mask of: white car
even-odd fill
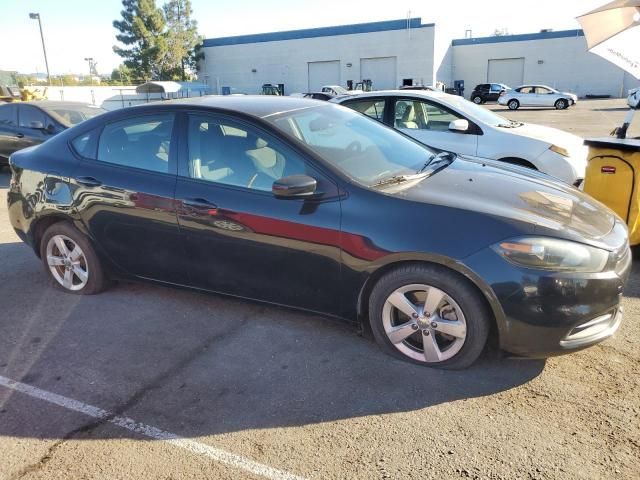
[[[343,97],[330,100],[351,108],[395,128],[429,146],[468,157],[497,160],[538,170],[568,183],[579,186],[584,178],[587,161],[587,151],[582,138],[554,128],[511,121],[461,97],[438,92],[398,90],[394,91],[378,91],[361,94],[356,97]]]
[[[551,87],[544,85],[522,85],[512,90],[508,91],[497,99],[500,105],[505,105],[512,110],[517,110],[520,106],[535,107],[553,107],[559,110],[565,109],[577,103],[578,97],[574,94],[567,92],[561,92]]]
[[[326,85],[321,87],[321,92],[330,94],[334,96],[355,95],[359,94],[364,92],[361,90],[348,90],[342,86],[336,85]]]

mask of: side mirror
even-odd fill
[[[306,197],[313,195],[316,191],[317,185],[317,181],[313,178],[306,175],[291,175],[275,181],[272,186],[272,192],[275,197],[284,199]]]
[[[28,128],[42,130],[44,129],[44,124],[40,121],[31,121],[29,125],[31,126]]]
[[[449,124],[449,130],[454,131],[465,132],[469,130],[469,124],[468,120],[464,119],[456,119],[458,120],[451,121]]]
[[[50,134],[54,134],[56,131],[56,129],[54,125],[52,124],[48,124],[45,130],[46,130],[46,132]]]

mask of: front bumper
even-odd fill
[[[487,281],[500,305],[502,318],[496,318],[498,330],[500,348],[514,355],[535,358],[543,358],[567,353],[591,346],[608,338],[619,328],[623,314],[621,304],[622,292],[631,268],[631,252],[626,244],[618,252],[610,254],[615,256],[615,267],[609,271],[598,273],[561,273],[522,268],[509,263],[490,249],[482,251],[465,260],[465,264]]]

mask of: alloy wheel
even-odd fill
[[[52,275],[57,282],[67,290],[76,291],[80,290],[85,287],[89,279],[89,272],[88,263],[85,255],[79,245],[67,236],[58,234],[51,237],[47,244],[46,251],[46,261]]]
[[[397,289],[385,300],[382,315],[382,321],[385,332],[390,342],[404,355],[420,362],[431,363],[443,362],[455,356],[463,347],[467,334],[466,320],[461,308],[447,293],[435,287],[424,284],[410,284]]]

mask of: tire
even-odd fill
[[[518,100],[513,99],[508,101],[507,105],[510,110],[516,110],[518,109],[520,105]]]
[[[386,274],[375,284],[369,299],[369,319],[373,335],[383,351],[399,359],[427,366],[446,369],[459,369],[468,367],[476,361],[484,349],[490,328],[491,316],[483,298],[476,288],[465,279],[449,269],[435,265],[417,264],[400,267]],[[423,312],[424,306],[430,302],[435,312]],[[432,347],[425,353],[425,338]],[[405,313],[394,305],[402,305]],[[395,336],[393,342],[389,336]]]
[[[84,295],[90,295],[100,293],[109,285],[102,265],[88,238],[68,222],[59,222],[50,226],[45,232],[40,243],[40,252],[44,267],[53,285],[57,288],[68,293]]]
[[[482,97],[478,95],[477,95],[472,98],[473,103],[478,104],[478,105],[484,103]]]
[[[554,105],[557,110],[563,110],[567,108],[568,108],[568,101],[564,99],[558,99],[555,103]]]

